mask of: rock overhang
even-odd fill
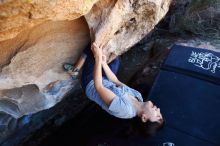
[[[168,11],[171,0],[159,0],[155,1],[149,0],[93,0],[89,1],[75,0],[71,0],[67,1],[63,0],[47,1],[31,0],[23,1],[25,0],[13,1],[7,0],[0,3],[0,8],[1,12],[0,19],[0,26],[2,26],[0,30],[0,66],[1,70],[0,77],[0,102],[2,105],[1,112],[6,113],[16,118],[48,108],[54,105],[61,100],[68,91],[73,88],[75,84],[68,75],[62,69],[62,63],[67,62],[74,63],[77,59],[82,51],[88,44],[91,40],[103,47],[103,51],[108,57],[111,60],[125,52],[140,40],[153,29],[156,24],[161,20]]]

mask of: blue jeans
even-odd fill
[[[81,84],[84,91],[85,91],[87,85],[92,79],[93,81],[93,74],[94,66],[95,62],[93,54],[90,48],[90,46],[89,46],[85,49],[84,49],[83,53],[86,54],[87,57],[82,70],[82,75]],[[118,57],[117,58],[113,60],[110,64],[108,64],[113,73],[116,75],[119,69],[120,63],[120,61]],[[102,69],[102,77],[107,79],[107,77],[104,71]]]

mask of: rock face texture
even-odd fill
[[[168,10],[171,0],[77,0],[48,0],[44,1],[38,0],[5,0],[0,2],[0,79],[0,112],[17,118],[27,114],[36,112],[51,107],[61,100],[64,96],[77,82],[72,80],[67,73],[62,70],[62,63],[67,62],[74,63],[81,53],[91,40],[96,42],[100,46],[111,61],[114,57],[123,53],[140,40],[153,29],[156,24],[164,17]],[[0,119],[1,124],[5,124]]]
[[[170,26],[170,31],[173,32],[179,32],[184,33],[184,31],[190,32],[194,34],[203,38],[219,39],[220,35],[219,28],[220,30],[220,18],[219,20],[220,12],[220,1],[218,0],[208,0],[210,1],[204,0],[193,0],[195,1],[187,0],[173,0],[175,1],[171,4],[175,5],[171,11],[171,14],[170,19],[171,17]]]
[[[27,29],[37,25],[46,21],[47,20],[57,21],[64,20],[73,20],[89,12],[92,7],[98,0],[4,0],[0,1],[0,11],[1,9],[0,18],[0,41],[6,40],[12,38],[13,38],[19,33]]]
[[[50,107],[62,99],[65,93],[72,88],[74,83],[68,75],[62,70],[62,62],[71,62],[77,59],[79,53],[89,43],[89,31],[84,19],[81,18],[73,21],[46,22],[28,31],[27,34],[20,34],[11,40],[5,41],[1,43],[1,57],[7,60],[1,60],[3,64],[0,76],[0,110],[17,118],[23,115],[45,109]],[[14,51],[13,54],[7,54],[9,51]],[[10,48],[8,48],[10,44]]]
[[[94,5],[92,9],[85,17],[91,30],[94,31],[94,39],[96,43],[103,47],[104,53],[108,56],[110,61],[116,56],[120,55],[128,50],[132,46],[143,38],[146,34],[150,32],[154,27],[164,16],[168,11],[171,0],[111,0],[107,0],[105,1],[100,1]],[[93,34],[90,35],[93,36]]]

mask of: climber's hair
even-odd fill
[[[148,121],[146,123],[142,122],[140,118],[136,117],[131,120],[131,127],[130,131],[131,133],[129,134],[137,135],[145,137],[148,137],[153,136],[160,130],[164,127],[165,123],[164,119],[160,119],[160,120],[156,122],[152,122]]]

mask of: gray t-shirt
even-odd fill
[[[116,96],[114,98],[109,107],[105,104],[96,90],[94,84],[94,80],[90,81],[86,87],[86,94],[88,97],[90,99],[95,102],[99,105],[106,111],[110,114],[119,118],[121,118],[126,119],[135,117],[137,114],[137,112],[135,108],[132,104],[132,102],[130,96],[131,95],[136,97],[138,101],[143,102],[143,99],[140,93],[137,91],[131,88],[126,85],[118,86],[114,83],[110,81],[107,79],[103,78],[102,81],[103,85],[107,88],[114,92]]]

